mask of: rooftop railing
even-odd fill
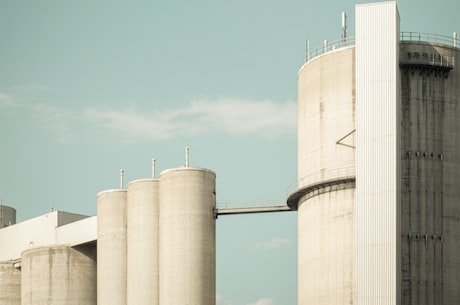
[[[448,36],[428,33],[410,32],[401,32],[400,35],[400,39],[401,41],[424,42],[433,43],[437,43],[445,45],[449,45],[455,47],[460,46],[460,40],[456,38],[458,37],[456,33],[453,34],[453,36]]]
[[[400,41],[425,42],[432,43],[436,43],[453,46],[454,47],[460,47],[460,39],[458,39],[456,33],[449,37],[449,36],[435,34],[416,32],[400,32]],[[311,60],[321,55],[331,51],[345,47],[355,45],[355,37],[352,36],[329,42],[330,41],[325,40],[322,46],[316,48],[310,51],[309,44],[307,40],[307,49],[306,56],[301,63],[302,65]]]
[[[303,59],[302,65],[316,57],[331,51],[345,47],[350,46],[355,44],[355,38],[353,37],[347,37],[341,39],[329,42],[330,41],[325,40],[322,46],[316,48],[312,50],[311,51],[309,47],[309,43],[307,40],[307,49],[306,58]]]

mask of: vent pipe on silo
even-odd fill
[[[185,161],[185,167],[189,167],[189,148],[188,145],[185,149],[186,154],[185,158],[186,156]]]
[[[156,161],[154,157],[152,160],[152,178],[155,178],[156,174]]]
[[[306,41],[306,61],[307,63],[310,59],[310,44],[308,38]]]
[[[457,47],[457,32],[453,32],[453,46],[456,47]]]
[[[124,181],[124,170],[122,169],[120,169],[120,189],[123,189]]]
[[[347,17],[345,12],[342,12],[342,32],[343,30],[342,38],[342,42],[345,43],[346,43],[347,37]]]

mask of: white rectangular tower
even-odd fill
[[[357,305],[394,305],[399,304],[400,295],[399,286],[400,279],[399,223],[400,213],[399,202],[400,176],[399,172],[400,154],[400,138],[399,134],[400,119],[399,50],[399,13],[395,2],[356,5],[356,121],[357,134],[356,157],[357,168],[356,177],[356,188],[357,200],[356,204],[357,246]]]

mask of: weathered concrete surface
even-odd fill
[[[65,246],[54,246],[52,247],[42,247],[29,250],[24,252],[22,256],[22,267],[21,271],[22,287],[21,300],[22,298],[22,305],[77,305],[83,304],[88,305],[96,305],[96,255],[94,246],[92,247],[76,249]]]
[[[413,42],[403,42],[400,46],[402,101],[402,136],[401,154],[402,158],[401,175],[402,181],[401,220],[402,304],[442,304],[447,305],[460,304],[460,254],[460,206],[457,201],[460,196],[460,180],[457,176],[460,172],[460,115],[459,98],[460,76],[459,65],[460,51],[455,48],[443,45]]]
[[[355,84],[354,61],[355,51],[354,47],[347,47],[322,55],[305,64],[299,72],[298,81],[299,90],[298,129],[298,188],[344,177],[354,176],[355,164],[355,139],[354,135],[355,125]],[[354,304],[356,296],[356,265],[355,197],[354,182],[329,186],[325,186],[301,198],[298,207],[298,305],[319,304],[323,305],[342,304]]]
[[[159,305],[159,180],[151,178],[133,181],[128,184],[127,203],[127,305]]]
[[[127,262],[127,215],[127,191],[122,189],[101,192],[97,196],[98,227],[97,256],[97,305],[126,305],[127,299],[126,293],[127,285],[127,270],[126,266]]]
[[[354,134],[355,126],[355,75],[354,71],[355,61],[355,50],[353,46],[327,53],[314,59],[307,63],[300,69],[298,77],[298,188],[326,179],[343,176],[354,171],[355,163],[355,138]]]
[[[301,201],[298,210],[298,232],[299,236],[298,245],[298,305],[321,304],[355,304],[356,294],[356,241],[355,218],[355,192],[354,185],[350,185],[348,190],[327,190],[323,193]]]
[[[183,167],[162,172],[160,176],[160,265],[160,305],[167,305],[185,304],[190,305],[214,305],[216,301],[215,288],[215,259],[216,252],[214,211],[215,205],[215,173],[205,169]]]
[[[13,261],[4,261],[0,263],[0,304],[5,305],[21,305],[21,273],[19,269],[14,268]]]
[[[14,225],[16,222],[16,210],[13,208],[8,206],[2,205],[0,205],[0,229],[7,226]]]

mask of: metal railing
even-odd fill
[[[436,43],[453,46],[453,47],[457,47],[460,46],[460,41],[457,37],[456,33],[453,34],[453,36],[448,36],[436,34],[427,33],[411,32],[401,32],[400,35],[400,40],[403,41],[421,42]]]
[[[316,48],[312,50],[309,49],[309,44],[307,41],[307,47],[306,58],[303,59],[302,65],[316,57],[331,51],[345,47],[350,46],[355,44],[355,38],[353,37],[347,37],[341,39],[329,42],[330,41],[325,40],[322,46]]]
[[[299,179],[299,187],[317,184],[321,183],[325,181],[336,180],[344,178],[356,177],[356,169],[354,166],[352,167],[337,168],[325,170],[312,175],[307,176]]]
[[[424,42],[433,43],[437,43],[451,46],[456,47],[460,47],[460,39],[457,38],[457,34],[455,33],[451,36],[427,33],[417,32],[400,32],[400,41]],[[331,51],[345,47],[355,45],[355,36],[343,38],[333,41],[329,41],[325,40],[322,46],[320,46],[310,51],[308,40],[307,42],[307,48],[306,57],[302,60],[301,65],[306,63],[314,58]]]

